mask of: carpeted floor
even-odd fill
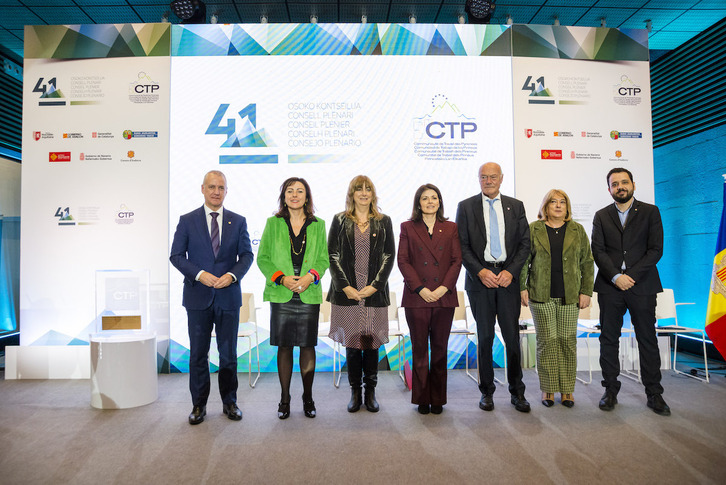
[[[596,383],[576,386],[576,406],[570,410],[558,404],[549,410],[539,403],[538,379],[533,369],[524,371],[533,410],[529,415],[514,411],[505,388],[498,387],[493,413],[479,410],[477,385],[462,371],[449,371],[449,402],[442,415],[419,415],[410,403],[410,395],[395,372],[381,372],[378,393],[381,411],[347,414],[348,388],[334,389],[330,373],[318,373],[314,387],[318,418],[308,419],[302,413],[300,377],[294,376],[292,416],[281,422],[276,415],[279,387],[276,374],[264,374],[255,389],[247,388],[247,374],[240,374],[239,404],[245,415],[241,423],[223,417],[215,384],[204,424],[190,426],[186,421],[190,409],[187,374],[159,375],[159,398],[154,404],[127,410],[98,410],[90,407],[90,384],[88,380],[0,381],[0,484],[44,484],[329,483],[449,483],[679,483],[726,483],[726,378],[715,374],[710,385],[665,371],[663,383],[673,415],[661,418],[646,407],[642,385],[624,378],[617,408],[611,413],[596,408],[603,389]]]

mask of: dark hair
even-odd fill
[[[279,199],[279,207],[275,216],[289,219],[290,215],[289,210],[285,202],[285,194],[287,189],[296,182],[300,182],[304,186],[306,193],[306,201],[303,207],[306,219],[312,219],[314,214],[313,197],[309,185],[305,179],[298,177],[290,177],[281,184]]]
[[[428,183],[419,187],[415,193],[412,212],[410,220],[416,222],[422,220],[422,215],[423,213],[420,207],[420,199],[423,193],[427,190],[432,190],[436,192],[439,200],[439,207],[436,213],[436,218],[440,223],[449,219],[444,216],[444,205],[440,190],[433,184]]]
[[[608,186],[610,185],[610,181],[609,180],[611,175],[615,173],[627,173],[629,177],[631,182],[634,183],[633,175],[632,174],[628,169],[620,167],[618,167],[610,170],[607,175],[606,180]]]

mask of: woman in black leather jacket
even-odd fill
[[[388,279],[394,263],[395,245],[391,219],[378,211],[375,187],[367,176],[359,175],[350,182],[346,198],[346,210],[335,216],[329,229],[328,246],[332,280],[327,299],[331,302],[331,328],[329,337],[345,346],[349,380],[351,388],[351,399],[348,405],[348,412],[357,412],[363,403],[362,384],[365,384],[365,406],[368,411],[377,412],[379,407],[375,394],[380,346],[388,342],[388,316],[389,296]]]

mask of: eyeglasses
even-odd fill
[[[492,180],[490,181],[495,182],[499,179],[500,175],[490,175],[492,176],[485,175],[481,175],[480,178],[485,181],[488,180]]]

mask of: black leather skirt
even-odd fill
[[[306,347],[312,347],[317,346],[319,314],[319,304],[306,304],[301,301],[299,294],[295,293],[290,301],[283,303],[270,303],[271,312],[270,333],[270,345],[289,347],[295,346]],[[297,275],[300,270],[295,267]]]

